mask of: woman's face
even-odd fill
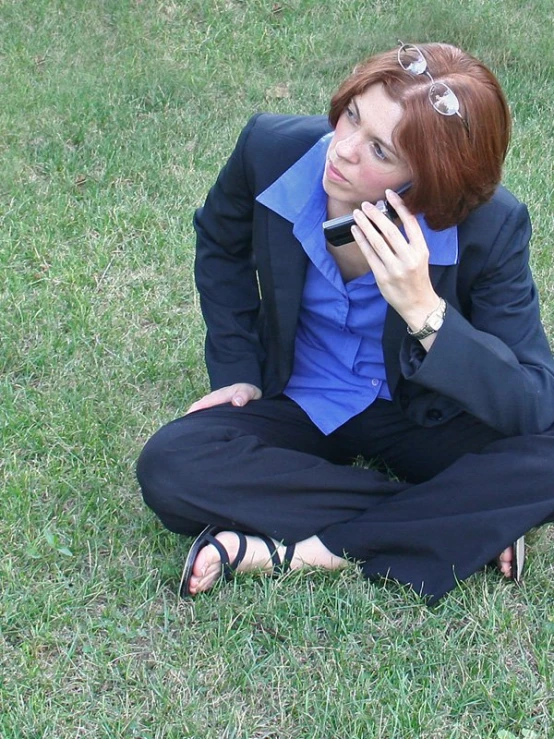
[[[354,97],[339,118],[328,151],[322,185],[329,198],[329,211],[334,217],[350,212],[362,202],[382,200],[386,188],[396,189],[410,180],[411,172],[403,156],[392,144],[392,134],[404,113],[402,107],[388,96],[381,84],[371,86],[359,96]]]

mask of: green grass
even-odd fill
[[[492,65],[505,86],[515,115],[515,134],[505,181],[530,207],[535,227],[532,256],[549,337],[554,338],[554,279],[551,252],[554,160],[552,14],[551,1],[449,0],[292,0],[275,3],[263,0],[4,0],[0,2],[0,432],[3,452],[0,461],[0,739],[175,739],[475,739],[546,739],[554,734],[552,668],[554,645],[552,529],[543,529],[530,536],[528,575],[521,590],[504,583],[494,570],[477,574],[431,610],[400,587],[364,583],[356,572],[292,574],[277,582],[245,577],[191,603],[177,603],[174,595],[188,541],[165,532],[142,504],[132,468],[143,443],[162,423],[176,416],[207,388],[202,361],[202,327],[191,272],[193,254],[192,211],[200,204],[250,112],[322,113],[336,85],[362,55],[405,41],[446,40],[465,47]]]

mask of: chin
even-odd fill
[[[348,190],[350,187],[349,183],[337,183],[328,179],[324,176],[322,184],[325,192],[328,196],[337,200],[346,201],[351,200]]]

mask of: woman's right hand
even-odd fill
[[[211,392],[192,404],[186,412],[186,414],[219,405],[229,403],[238,407],[246,405],[249,401],[259,399],[263,396],[261,390],[257,387],[249,383],[235,383],[235,384],[221,388]]]

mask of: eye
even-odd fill
[[[370,144],[374,154],[380,161],[387,161],[388,158],[387,155],[378,142],[372,141]]]
[[[345,112],[346,116],[350,121],[355,122],[357,119],[356,114],[353,108],[350,105],[345,108]]]

